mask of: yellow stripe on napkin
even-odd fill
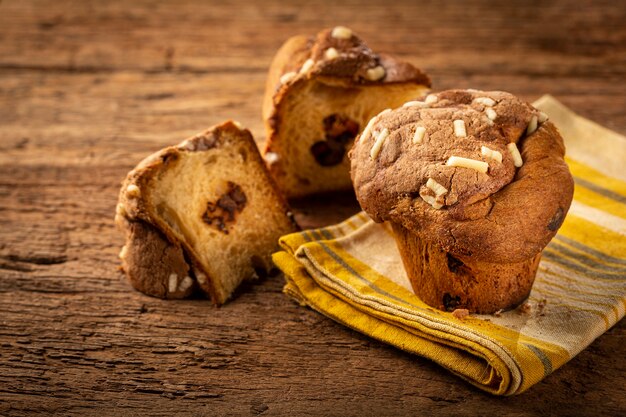
[[[280,243],[284,250],[274,254],[274,261],[287,277],[284,292],[299,302],[355,330],[406,351],[432,360],[473,384],[493,394],[510,395],[522,392],[559,368],[625,315],[626,305],[626,183],[584,164],[568,159],[576,184],[575,199],[571,211],[558,234],[545,250],[529,300],[532,309],[528,314],[515,310],[498,315],[473,315],[461,320],[448,313],[429,307],[413,294],[390,230],[387,225],[374,223],[366,214],[360,213],[335,226],[295,233],[281,238]],[[568,122],[562,106],[551,97],[543,97],[537,105],[551,116],[550,109],[558,109],[559,124]],[[576,120],[576,134],[585,134],[586,121],[570,112],[568,116]],[[605,162],[613,156],[599,155],[586,160]],[[574,146],[585,141],[573,140]],[[571,144],[566,135],[566,147]],[[605,166],[616,166],[612,161]]]

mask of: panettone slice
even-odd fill
[[[214,127],[173,147],[168,147],[148,157],[129,173],[121,189],[116,219],[119,226],[126,231],[127,241],[121,255],[124,270],[135,288],[150,295],[163,298],[184,298],[199,286],[218,305],[224,303],[243,280],[254,278],[272,267],[271,254],[277,247],[278,238],[297,229],[287,205],[267,171],[250,132],[229,121]]]
[[[372,117],[385,109],[398,107],[407,101],[422,99],[430,86],[430,78],[412,65],[389,56],[376,54],[352,31],[342,26],[321,31],[316,37],[296,36],[289,39],[278,51],[271,65],[267,81],[263,110],[267,136],[264,149],[264,156],[271,173],[286,196],[290,198],[325,192],[352,189],[349,172],[349,161],[347,155],[357,134],[361,132]]]

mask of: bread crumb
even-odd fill
[[[458,319],[462,320],[466,317],[469,316],[469,311],[466,309],[455,309],[452,313],[453,316]]]
[[[520,313],[527,315],[528,315],[532,313],[532,306],[530,302],[526,302],[521,305],[520,305],[518,309]]]
[[[544,310],[547,304],[547,300],[548,299],[544,298],[542,300],[541,299],[537,305],[538,314],[541,316],[545,315]]]
[[[492,314],[496,317],[501,317],[503,311],[504,310],[500,309],[495,312]]]

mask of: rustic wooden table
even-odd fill
[[[117,268],[122,236],[114,227],[113,216],[120,179],[143,156],[230,117],[242,121],[261,141],[263,134],[260,112],[266,70],[275,51],[287,37],[339,24],[350,26],[365,38],[375,50],[397,53],[429,72],[437,89],[460,87],[509,90],[531,101],[549,92],[576,111],[617,131],[626,134],[626,5],[618,1],[520,1],[499,3],[483,0],[459,2],[405,1],[327,1],[285,5],[276,0],[254,2],[150,1],[34,1],[0,0],[0,415],[45,414],[256,415],[624,415],[626,411],[626,323],[622,320],[572,361],[523,395],[501,399],[481,392],[431,362],[373,341],[291,301],[281,293],[282,276],[243,286],[233,301],[218,310],[205,300],[163,301],[134,292]],[[337,221],[358,209],[351,196],[294,204],[305,228]]]

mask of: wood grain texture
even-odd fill
[[[626,324],[622,320],[569,363],[522,396],[498,399],[482,392],[430,362],[369,339],[289,300],[281,292],[283,277],[277,276],[241,288],[232,302],[216,309],[205,300],[163,301],[134,292],[117,268],[122,236],[114,227],[113,216],[119,184],[127,171],[145,155],[231,117],[249,126],[259,141],[263,136],[260,111],[266,70],[275,50],[289,36],[339,24],[351,26],[376,50],[396,53],[425,69],[433,79],[435,88],[467,87],[508,90],[530,101],[548,92],[579,113],[621,133],[626,133],[626,6],[620,1],[467,1],[321,2],[237,1],[5,1],[0,1],[0,415],[52,414],[65,415],[547,415],[622,415],[626,413]],[[358,209],[352,195],[294,202],[302,226],[309,227],[337,222]]]

